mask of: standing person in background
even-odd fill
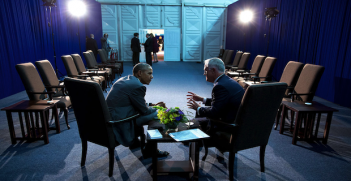
[[[151,32],[151,36],[150,34],[153,44],[153,51],[152,49],[153,55],[153,61],[154,59],[153,63],[159,62],[158,61],[157,53],[159,50],[159,45],[158,45],[156,37],[154,37],[154,36]]]
[[[106,32],[101,39],[102,49],[104,49],[106,53],[106,56],[108,59],[108,55],[112,48],[110,47],[107,40],[108,39],[108,35]]]
[[[94,34],[90,34],[90,38],[87,38],[86,41],[86,50],[90,50],[94,53],[95,59],[97,58],[98,48],[96,40],[94,38]]]
[[[140,44],[139,35],[138,33],[134,33],[134,38],[132,38],[131,43],[131,48],[133,52],[133,66],[134,66],[139,63],[140,63],[139,57],[140,55],[141,49]]]
[[[146,63],[150,65],[151,67],[152,65],[152,60],[151,53],[153,49],[153,43],[150,37],[150,34],[146,34],[146,36],[147,40],[143,44],[145,48]]]

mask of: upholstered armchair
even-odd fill
[[[35,67],[32,63],[23,63],[21,64],[16,65],[16,69],[20,77],[30,100],[43,100],[48,98],[47,95],[48,95],[50,100],[59,100],[58,104],[57,102],[57,107],[61,109],[59,110],[64,112],[66,124],[69,130],[71,128],[70,127],[68,123],[68,109],[71,105],[71,102],[69,96],[63,95],[58,95],[55,91],[51,91],[52,89],[57,87],[53,86],[48,86],[46,89],[41,79],[40,78],[39,74]],[[59,85],[57,88],[62,88]]]
[[[226,50],[227,52],[226,56],[222,58],[222,60],[224,63],[224,65],[228,65],[231,64],[232,58],[233,60],[233,55],[234,51],[232,50]]]
[[[261,55],[257,55],[252,65],[251,70],[245,70],[247,69],[239,70],[235,71],[237,72],[228,72],[227,75],[231,77],[235,77],[233,79],[237,81],[239,80],[239,77],[251,77],[258,76],[258,75],[260,71],[264,61],[266,57]]]
[[[115,72],[114,74],[111,68],[106,68],[106,66],[105,64],[101,65],[103,64],[98,64],[96,60],[92,51],[86,51],[88,52],[83,52],[83,55],[86,61],[88,69],[98,69],[100,71],[106,71],[113,81],[115,78]]]
[[[70,95],[75,116],[77,121],[79,133],[81,139],[82,145],[81,167],[85,166],[87,151],[87,143],[88,141],[101,146],[108,148],[109,158],[109,174],[110,178],[113,174],[114,160],[114,151],[115,147],[121,145],[116,141],[112,126],[121,122],[129,122],[133,121],[134,125],[138,114],[122,120],[111,120],[110,113],[101,88],[98,83],[79,79],[70,78],[66,78],[64,81],[67,89]],[[144,131],[142,127],[138,129],[135,125],[135,132],[142,136]],[[141,145],[143,148],[144,144],[145,137],[142,137]]]
[[[220,54],[219,52],[218,58],[222,59],[223,57],[223,55],[225,51],[224,49],[220,49]]]
[[[243,70],[247,69],[247,65],[249,58],[251,54],[248,52],[244,52],[246,53],[243,53],[240,59],[238,66],[234,66],[230,67],[231,72],[232,71]]]
[[[249,86],[244,95],[237,113],[236,119],[231,122],[222,122],[217,120],[211,119],[211,125],[218,125],[217,129],[211,132],[209,140],[204,142],[205,154],[202,159],[205,160],[208,153],[208,147],[215,147],[222,152],[229,152],[229,162],[228,166],[229,174],[229,179],[233,181],[234,163],[235,154],[239,151],[260,146],[260,162],[261,172],[265,171],[264,161],[266,145],[268,144],[270,135],[277,111],[287,87],[287,83],[273,83],[271,84],[262,84]]]
[[[115,70],[116,73],[120,74],[121,63],[116,63],[115,61],[111,60],[108,59],[106,51],[103,49],[98,49],[98,51],[102,64],[109,65],[108,67],[110,67]]]
[[[225,65],[225,69],[229,69],[233,67],[238,67],[240,60],[243,54],[243,52],[239,51],[237,51],[233,61],[232,65]]]

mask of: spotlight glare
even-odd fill
[[[86,6],[83,1],[79,0],[72,0],[68,2],[68,9],[71,14],[75,16],[79,17],[85,14],[86,12]]]
[[[240,18],[241,22],[242,22],[246,23],[251,21],[253,17],[253,13],[251,11],[247,10],[246,10],[242,12],[241,11]]]

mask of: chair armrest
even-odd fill
[[[291,96],[291,102],[295,101],[294,100],[294,96],[303,95],[313,95],[313,93],[312,92],[308,93],[305,93],[299,94],[294,91],[296,93],[289,93],[288,96]]]
[[[45,85],[46,88],[65,88],[65,85],[55,85],[57,86],[51,85]]]
[[[243,73],[243,75],[257,75],[257,73]],[[239,71],[239,70],[238,69],[238,71]]]
[[[248,72],[248,70],[236,70],[236,72],[241,73]]]
[[[26,93],[31,94],[49,94],[49,99],[52,100],[52,95],[56,94],[56,92],[54,91],[40,92],[33,92],[29,91]]]
[[[111,125],[115,123],[121,122],[128,121],[132,120],[140,116],[139,112],[138,114],[133,115],[129,117],[119,120],[113,120],[108,122],[108,124],[112,124]]]
[[[87,69],[87,71],[99,71],[99,69]]]

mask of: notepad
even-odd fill
[[[202,131],[199,129],[189,129],[191,130],[187,130],[178,132],[170,133],[169,136],[171,136],[174,140],[179,141],[183,141],[199,139],[204,138],[209,138],[210,136],[206,134]]]
[[[154,129],[156,130],[147,130],[148,134],[151,139],[159,139],[163,137],[161,133],[160,133],[158,129]]]

